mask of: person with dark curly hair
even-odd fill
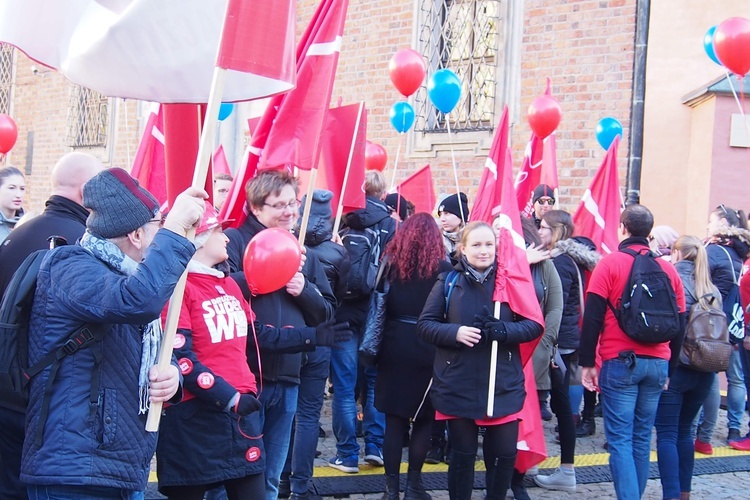
[[[408,430],[410,418],[413,422],[409,446],[409,462],[405,499],[430,499],[421,482],[421,471],[430,443],[430,435],[434,418],[434,410],[427,394],[432,374],[435,347],[417,337],[416,321],[439,274],[453,269],[446,260],[440,232],[432,217],[425,213],[418,213],[407,219],[385,249],[386,275],[389,285],[384,336],[378,358],[378,373],[375,384],[375,407],[385,414],[386,420],[383,451],[386,480],[386,499],[399,499],[399,472],[403,435]]]

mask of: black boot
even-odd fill
[[[431,446],[427,453],[425,460],[425,463],[432,464],[438,464],[443,461],[444,457],[444,452],[446,444],[445,439],[441,436],[433,436],[431,439]]]
[[[584,408],[584,410],[580,420],[576,428],[576,437],[585,437],[590,436],[594,434],[596,430],[596,425],[593,410]]]
[[[422,483],[421,471],[409,469],[407,473],[407,483],[404,498],[404,500],[431,500],[432,498],[425,490]]]
[[[530,500],[530,498],[523,483],[524,482],[525,474],[516,470],[514,470],[510,488],[511,488],[515,500]]]
[[[487,471],[487,476],[486,480],[487,490],[486,500],[504,500],[508,489],[511,485],[511,481],[515,471],[514,467],[516,455],[506,457],[500,457],[496,458],[493,464],[488,464]]]
[[[448,470],[448,486],[449,496],[451,500],[470,500],[472,496],[474,477],[474,471],[476,454],[470,453],[463,453],[452,449],[451,451],[450,462]]]
[[[386,484],[386,488],[382,498],[382,500],[399,500],[399,493],[400,489],[399,480],[399,474],[385,474]]]

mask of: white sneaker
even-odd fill
[[[576,492],[576,480],[575,471],[573,470],[558,468],[550,475],[538,475],[534,477],[534,482],[539,486],[546,489],[567,491],[568,492]]]

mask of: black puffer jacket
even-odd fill
[[[327,279],[323,268],[315,255],[309,253],[301,273],[305,276],[305,285],[301,294],[295,298],[283,288],[274,292],[253,297],[251,301],[251,306],[258,322],[280,328],[314,326],[332,318],[336,301]],[[251,214],[239,228],[226,230],[229,241],[227,248],[229,257],[230,275],[240,286],[244,294],[249,298],[249,292],[243,270],[242,257],[245,248],[254,235],[266,228]],[[261,348],[261,355],[263,366],[262,375],[264,380],[275,382],[279,381],[298,384],[301,362],[301,354],[283,354],[273,353]],[[254,373],[259,373],[254,349],[248,350],[248,361]]]
[[[459,264],[460,275],[451,294],[447,320],[445,316],[445,282],[448,272],[440,275],[429,296],[417,323],[417,333],[420,338],[436,346],[431,400],[436,410],[448,415],[473,419],[486,418],[490,365],[491,342],[483,341],[471,348],[456,342],[456,334],[461,325],[474,325],[476,314],[482,314],[485,306],[492,311],[495,271],[490,272],[481,283],[472,271]],[[500,418],[520,411],[526,396],[519,344],[537,339],[543,332],[542,326],[531,320],[515,315],[504,303],[501,308],[500,318],[505,322],[507,341],[498,346],[494,412],[492,418]]]
[[[592,271],[601,257],[599,253],[590,249],[585,245],[573,239],[567,239],[557,242],[552,252],[553,262],[561,280],[563,295],[563,311],[557,341],[558,347],[564,349],[578,349],[580,338],[580,317],[581,311],[579,277],[585,291],[586,277],[586,271]]]
[[[346,290],[350,266],[349,255],[343,246],[332,241],[332,224],[329,218],[315,217],[311,213],[309,218],[307,231],[305,235],[305,244],[309,253],[317,257],[325,272],[338,304],[343,300]]]
[[[380,233],[381,252],[393,237],[397,226],[396,220],[390,217],[390,212],[386,204],[382,200],[367,196],[366,201],[366,207],[349,213],[344,216],[342,226],[362,230],[368,228],[374,229],[377,227]],[[336,313],[336,320],[341,321],[348,321],[356,333],[360,332],[367,314],[367,310],[369,303],[369,296],[354,300],[344,300]]]

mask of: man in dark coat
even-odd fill
[[[355,398],[358,370],[358,343],[364,328],[370,297],[366,296],[355,299],[346,299],[336,312],[336,320],[349,322],[355,334],[349,342],[332,351],[331,356],[332,381],[335,391],[332,406],[332,424],[337,443],[337,455],[329,460],[329,466],[348,473],[359,472],[358,463],[359,445],[356,440],[357,404]],[[397,222],[390,215],[390,211],[384,201],[387,189],[385,179],[381,173],[376,171],[368,171],[365,182],[366,207],[346,214],[343,220],[345,226],[358,230],[371,229],[378,233],[381,251],[392,238],[395,233]],[[369,367],[364,370],[366,394],[362,396],[364,409],[363,427],[365,432],[365,462],[379,466],[383,465],[382,450],[385,416],[374,408],[374,387],[377,368]]]
[[[89,213],[82,205],[82,197],[83,185],[104,168],[99,160],[88,154],[73,152],[63,156],[53,168],[51,176],[52,192],[43,213],[13,230],[0,247],[0,299],[3,295],[15,271],[26,258],[35,251],[49,247],[48,238],[53,235],[63,237],[68,244],[73,244],[84,234],[86,219]],[[0,400],[0,498],[27,498],[26,488],[19,481],[21,455],[24,436],[24,414],[16,409],[4,407]]]
[[[266,453],[266,499],[277,499],[280,478],[287,455],[293,419],[297,409],[302,357],[300,353],[281,354],[269,352],[261,347],[260,352],[263,367],[262,374],[263,387],[258,399],[264,404],[261,413],[264,446]],[[227,248],[231,275],[236,281],[249,299],[249,291],[243,269],[243,253],[251,238],[264,229],[275,227],[291,231],[297,219],[299,206],[297,181],[290,174],[280,171],[267,171],[258,175],[247,184],[246,191],[249,215],[240,228],[226,230],[229,241]],[[279,327],[314,327],[332,318],[336,301],[320,262],[313,254],[307,254],[302,271],[297,273],[285,287],[273,292],[252,297],[252,308],[259,322]],[[248,353],[248,360],[254,372],[259,373],[255,351]]]

